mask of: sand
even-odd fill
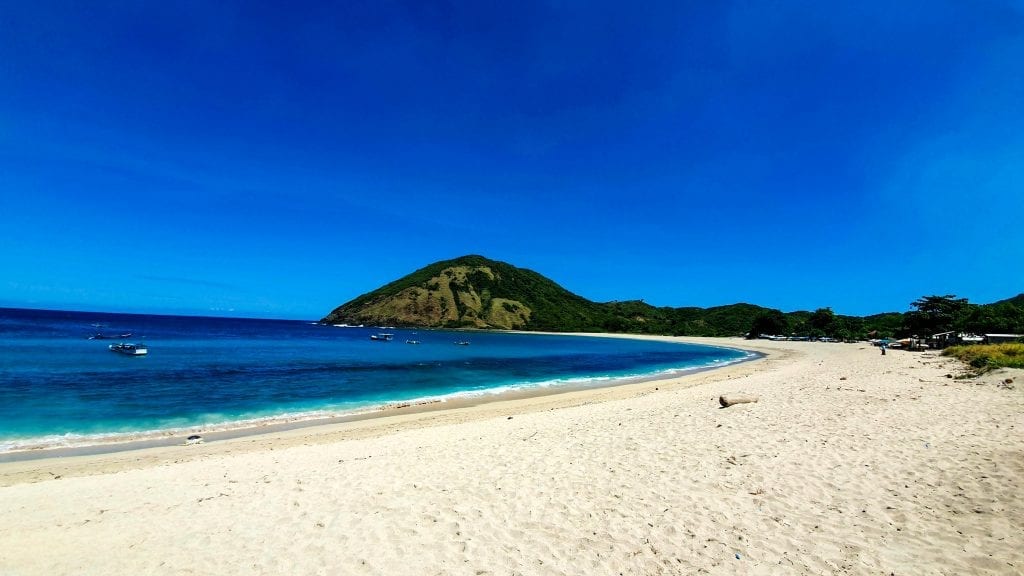
[[[867,345],[759,341],[752,344],[769,355],[763,360],[670,380],[280,432],[207,444],[0,464],[0,575],[65,574],[384,574],[1024,574],[1024,376],[1016,370],[969,381],[944,377],[962,372],[956,362],[931,354],[891,351],[885,356]],[[720,393],[758,394],[760,402],[719,409]]]

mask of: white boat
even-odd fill
[[[416,345],[420,344],[420,341],[416,340],[414,340],[408,339],[410,340],[406,340],[406,344],[411,344]]]
[[[108,348],[112,351],[131,356],[140,356],[148,354],[148,347],[144,344],[119,343],[117,344],[110,344]]]
[[[378,334],[374,334],[370,336],[370,340],[381,341],[392,341],[395,334],[387,333],[380,333]]]
[[[87,338],[91,340],[112,339],[120,339],[132,337],[132,333],[128,332],[129,333],[111,334],[96,333],[93,335]]]

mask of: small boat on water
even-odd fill
[[[117,344],[111,344],[107,347],[112,351],[131,356],[140,356],[148,354],[148,347],[144,344],[119,343]]]
[[[407,344],[411,344],[416,345],[420,344],[420,341],[414,340],[406,340],[405,343]]]
[[[469,341],[457,341],[453,343],[456,345],[465,346],[471,345]]]
[[[114,339],[119,339],[130,338],[132,335],[132,333],[110,334],[97,333],[87,338],[91,340]]]
[[[395,334],[389,333],[380,333],[378,334],[374,334],[370,336],[370,339],[376,341],[392,341]]]

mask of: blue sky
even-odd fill
[[[1024,2],[861,2],[847,7],[818,2],[489,3],[375,1],[334,3],[184,2],[20,2],[0,5],[0,305],[318,319],[335,306],[432,261],[475,253],[537,270],[590,300],[643,299],[656,305],[711,306],[743,301],[790,310],[828,306],[848,315],[904,309],[922,294],[953,293],[986,303],[1024,290]]]

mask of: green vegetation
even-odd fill
[[[759,306],[740,304],[705,309],[655,307],[640,301],[597,303],[576,295],[536,272],[478,256],[472,255],[432,264],[340,306],[323,319],[324,323],[374,324],[433,327],[517,328],[540,331],[612,332],[713,336],[742,335],[749,330],[755,316],[771,310]],[[515,318],[525,318],[520,325],[514,322]]]
[[[338,307],[322,320],[328,323],[362,323],[435,327],[521,328],[544,331],[603,331],[607,317],[602,306],[572,293],[536,272],[473,255],[434,263]],[[431,314],[423,307],[409,301],[416,288],[430,296],[437,295],[439,313]],[[507,314],[528,316],[524,324],[499,322],[489,314],[495,309]],[[496,301],[501,303],[495,308],[490,305]]]
[[[958,298],[953,295],[939,296],[935,295],[922,297],[911,304],[914,309],[904,315],[903,325],[897,333],[904,336],[918,335],[925,336],[948,331],[979,334],[990,333],[1024,333],[1024,293],[1013,298],[986,305],[970,304],[966,298]]]
[[[834,338],[840,340],[930,335],[949,330],[978,333],[1024,333],[1024,295],[987,305],[976,305],[955,296],[926,296],[912,303],[912,310],[905,313],[892,312],[863,317],[835,314],[830,308],[789,312],[743,303],[709,308],[685,307],[654,307],[642,301],[597,303],[576,295],[536,272],[474,255],[434,263],[340,306],[322,320],[326,323],[355,323],[429,327],[512,328],[541,331],[639,333],[699,336],[786,335]]]
[[[777,320],[773,324],[752,326],[751,334],[773,334],[788,335],[792,334],[816,338],[824,336],[842,340],[853,340],[869,338],[898,338],[914,336],[927,337],[947,331],[976,334],[995,333],[1024,333],[1024,293],[1013,298],[986,305],[970,304],[967,299],[952,295],[938,296],[925,296],[911,303],[911,310],[905,313],[886,313],[863,317],[836,315],[828,308],[819,309],[812,313],[800,311],[782,314],[785,324]]]
[[[920,298],[912,303],[914,310],[906,314],[904,325],[906,330],[914,334],[932,334],[955,330],[959,324],[962,328],[964,318],[970,308],[966,298],[957,298],[953,295],[940,296],[934,295]]]
[[[960,346],[950,347],[943,351],[943,355],[952,356],[973,367],[982,371],[1000,367],[1024,368],[1024,343],[1005,343],[999,344]]]
[[[785,316],[781,311],[775,310],[770,310],[759,314],[755,319],[749,332],[749,337],[755,338],[762,334],[767,335],[780,335],[789,334],[789,323]]]

